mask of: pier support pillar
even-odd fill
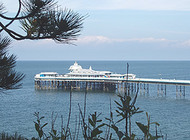
[[[183,95],[185,98],[185,86],[183,86]]]
[[[176,99],[179,95],[181,99],[181,96],[185,97],[185,86],[181,86],[180,84],[180,86],[176,85]]]
[[[159,83],[157,86],[157,96],[159,96],[160,92],[159,87]]]
[[[178,86],[176,84],[176,99],[178,96]]]
[[[123,91],[123,82],[121,82],[121,91]]]
[[[161,94],[163,97],[163,85],[161,83]]]
[[[144,82],[144,88],[143,86],[144,90],[144,94],[145,96],[146,88],[146,84]]]
[[[140,94],[142,94],[142,83],[140,83]]]
[[[182,95],[182,89],[180,84],[180,98]]]
[[[134,83],[131,83],[132,88],[131,86],[132,94],[134,94]]]
[[[147,96],[149,93],[149,84],[147,84]]]

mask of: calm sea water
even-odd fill
[[[43,123],[50,122],[46,128],[48,131],[51,126],[50,124],[52,112],[57,113],[58,117],[56,122],[57,129],[59,129],[61,121],[60,117],[62,114],[64,118],[64,122],[67,122],[69,103],[69,93],[58,90],[41,91],[34,88],[34,78],[35,74],[45,71],[57,72],[61,74],[69,72],[67,68],[75,62],[71,61],[19,61],[16,68],[19,71],[25,73],[26,77],[23,81],[23,85],[22,89],[10,91],[5,94],[0,94],[0,131],[3,131],[11,133],[17,132],[29,138],[33,136],[37,136],[33,122],[35,119],[34,112],[40,112],[41,116],[45,116]],[[136,106],[145,112],[144,113],[136,115],[132,118],[135,134],[142,135],[135,125],[135,121],[146,123],[146,118],[145,111],[151,115],[151,121],[156,121],[160,123],[160,128],[163,134],[167,134],[167,139],[172,140],[174,139],[179,140],[190,140],[190,88],[186,86],[186,97],[176,97],[176,86],[167,86],[167,96],[157,96],[157,89],[156,85],[151,85],[149,95],[139,95],[137,101]],[[156,78],[177,79],[190,80],[190,61],[128,61],[130,66],[129,73],[136,74],[137,77],[142,78]],[[89,92],[87,95],[87,114],[90,113],[97,112],[102,113],[100,118],[109,117],[109,112],[110,101],[111,99],[113,111],[115,107],[114,100],[118,100],[117,93]],[[126,73],[126,61],[79,61],[78,63],[84,68],[89,68],[90,65],[95,70],[109,70],[118,73]],[[84,100],[84,92],[72,92],[72,115],[71,124],[75,124],[75,118],[79,113],[78,103],[83,108]],[[115,118],[116,121],[119,118]],[[152,126],[153,130],[154,126]]]

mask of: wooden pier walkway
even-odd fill
[[[67,81],[67,82],[71,81],[92,82],[106,82],[111,83],[109,82],[116,83],[126,82],[133,83],[137,83],[154,84],[162,84],[177,85],[190,86],[190,80],[183,80],[167,79],[155,79],[141,78],[127,79],[129,80],[122,78],[107,78],[95,77],[97,78],[91,77],[65,77],[60,76],[56,77],[49,77],[35,78],[35,81]]]
[[[188,86],[189,85],[190,87],[190,80],[182,80],[168,79],[152,79],[138,78],[134,78],[136,79],[130,79],[127,81],[131,82],[140,83],[144,83],[148,84],[146,83],[153,84],[164,84],[175,85],[179,85]]]
[[[160,95],[158,94],[166,95],[166,85],[172,85],[176,86],[176,96],[185,96],[185,86],[190,86],[190,80],[185,80],[165,79],[151,79],[141,78],[127,79],[129,80],[122,78],[108,78],[102,77],[104,78],[98,77],[70,77],[58,76],[56,77],[49,77],[35,78],[35,88],[38,89],[69,89],[71,85],[73,89],[77,89],[79,90],[83,89],[92,90],[113,91],[118,91],[123,92],[129,89],[132,92],[136,92],[138,87],[138,89],[140,93],[149,93],[149,84],[156,84],[157,86],[157,94]]]

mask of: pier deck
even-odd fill
[[[134,79],[130,79],[128,80],[129,82],[142,83],[157,84],[162,84],[177,85],[181,85],[186,86],[190,85],[190,80],[182,80],[168,79],[152,79],[140,78],[136,78]]]
[[[183,80],[167,79],[156,79],[140,78],[130,79],[126,80],[128,79],[116,78],[103,78],[95,77],[97,78],[91,77],[64,77],[61,76],[57,77],[47,77],[39,78],[35,78],[35,81],[77,81],[94,82],[108,82],[119,83],[124,82],[133,83],[137,83],[154,84],[162,84],[177,85],[190,86],[190,80]]]

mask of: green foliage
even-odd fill
[[[117,136],[119,140],[133,140],[137,139],[135,134],[133,133],[132,132],[131,117],[135,114],[141,113],[144,111],[139,111],[139,107],[135,107],[135,105],[137,98],[137,92],[135,96],[132,101],[132,98],[128,95],[130,94],[126,94],[123,96],[119,95],[120,102],[116,101],[113,101],[116,103],[117,107],[117,109],[115,110],[117,114],[117,117],[121,117],[120,118],[118,121],[114,122],[113,115],[112,111],[110,111],[110,118],[105,118],[109,123],[105,125],[107,126],[113,130]],[[158,139],[164,137],[162,136],[158,136],[157,133],[157,129],[156,131],[156,135],[154,136],[150,134],[150,125],[154,124],[157,126],[159,126],[160,125],[156,122],[150,122],[150,116],[148,116],[148,113],[146,113],[147,117],[148,125],[145,125],[139,122],[136,122],[136,123],[139,128],[144,134],[144,139],[147,140],[153,140]],[[121,128],[121,126],[118,126],[118,122],[119,123],[125,124],[125,129]],[[113,134],[111,133],[109,135],[108,133],[110,140]]]
[[[0,134],[0,140],[26,140],[26,138],[22,137],[24,136],[19,135],[16,133],[13,135],[9,135],[8,133],[4,133],[4,132]]]
[[[154,137],[150,132],[150,125],[155,124],[156,126],[156,127],[160,125],[159,123],[155,122],[150,122],[150,117],[146,111],[147,121],[147,125],[145,125],[139,122],[136,122],[137,125],[143,133],[144,135],[145,140],[158,140],[156,139],[164,137],[162,136],[158,136],[156,131],[156,135]]]
[[[49,132],[50,136],[51,136],[52,140],[59,140],[61,137],[58,136],[57,131],[58,130],[52,130],[52,132]]]
[[[18,40],[31,39],[29,40],[44,39],[52,39],[57,42],[62,43],[70,43],[70,41],[76,40],[76,39],[80,34],[80,32],[83,27],[83,21],[85,17],[80,15],[80,14],[71,10],[64,9],[66,10],[61,9],[59,5],[57,4],[58,2],[54,0],[18,0],[19,6],[17,13],[14,17],[6,17],[3,12],[4,8],[3,4],[0,3],[0,18],[10,21],[7,25],[4,25],[4,24],[0,22],[0,28],[1,26],[0,32],[4,31],[9,34],[8,35],[14,39]],[[21,27],[25,33],[26,34],[20,34],[20,33],[10,29],[9,26],[10,25],[14,23],[14,21],[20,21]]]
[[[35,128],[38,133],[38,135],[40,139],[45,135],[43,129],[48,123],[42,124],[41,125],[41,120],[44,119],[44,116],[40,117],[39,114],[39,112],[35,112],[34,114],[37,120],[35,122],[34,120],[35,126]]]
[[[38,134],[38,138],[33,137],[32,140],[40,140],[38,139],[42,140],[40,139],[47,140],[66,140],[70,135],[71,137],[71,134],[67,132],[63,126],[62,124],[61,126],[61,130],[60,132],[54,128],[55,123],[57,116],[57,114],[54,118],[54,113],[52,113],[51,131],[48,132],[49,136],[48,134],[47,136],[43,129],[44,127],[48,125],[48,123],[47,123],[42,124],[41,121],[45,118],[44,116],[40,117],[39,112],[35,112],[34,115],[36,117],[36,121],[34,121],[35,126],[35,130],[36,130]]]
[[[98,116],[96,112],[93,113],[95,114],[90,114],[90,117],[88,118],[89,126],[88,124],[88,128],[90,131],[90,135],[89,133],[88,139],[100,139],[100,135],[103,131],[99,129],[105,125],[104,122],[103,124],[101,119],[99,119],[97,118],[101,115],[99,113]]]
[[[141,113],[143,111],[139,111],[139,108],[136,108],[134,104],[134,102],[137,102],[135,101],[136,99],[135,97],[132,103],[131,102],[131,97],[127,95],[124,96],[118,95],[120,99],[121,103],[121,104],[116,101],[114,102],[117,104],[117,108],[118,108],[116,111],[118,115],[116,116],[121,116],[121,119],[117,121],[117,123],[123,120],[128,118],[137,113]]]
[[[124,135],[125,134],[121,131],[119,129],[115,124],[112,124],[111,127],[115,132],[117,135],[120,140]]]
[[[116,112],[118,117],[121,117],[121,119],[119,119],[116,123],[111,125],[111,129],[112,127],[113,129],[116,133],[119,139],[134,139],[135,137],[135,133],[134,135],[131,131],[131,117],[135,114],[143,112],[138,110],[140,109],[138,108],[136,108],[135,105],[137,97],[137,92],[132,102],[132,98],[127,94],[123,95],[125,96],[118,95],[121,103],[120,103],[116,101],[115,102],[117,106]],[[120,131],[119,128],[115,125],[120,122],[121,122],[124,121],[125,125],[125,132]]]
[[[61,133],[61,137],[56,137],[62,140],[66,140],[67,138],[67,136],[68,138],[70,134],[67,134],[66,130],[64,130],[66,129],[62,127],[61,129],[62,129]]]
[[[22,84],[20,83],[19,83],[24,77],[24,75],[15,71],[14,69],[16,61],[16,57],[13,55],[8,55],[7,50],[8,46],[9,46],[11,41],[7,37],[3,38],[0,35],[0,90],[5,90],[16,89],[20,88]]]
[[[27,34],[28,38],[32,39],[45,38],[49,38],[59,42],[68,43],[68,41],[73,40],[75,40],[79,33],[82,27],[82,23],[83,17],[81,16],[77,13],[75,13],[71,10],[65,10],[59,13],[58,13],[55,11],[49,11],[45,13],[33,16],[26,19],[20,21],[22,26],[22,27]]]
[[[106,124],[102,123],[102,120],[100,119],[98,119],[101,114],[98,114],[97,116],[97,112],[95,112],[88,117],[88,122],[86,123],[83,115],[81,110],[80,109],[80,114],[82,117],[83,118],[81,122],[82,122],[81,124],[82,126],[83,136],[85,140],[98,140],[103,139],[100,135],[104,132],[100,129]]]

